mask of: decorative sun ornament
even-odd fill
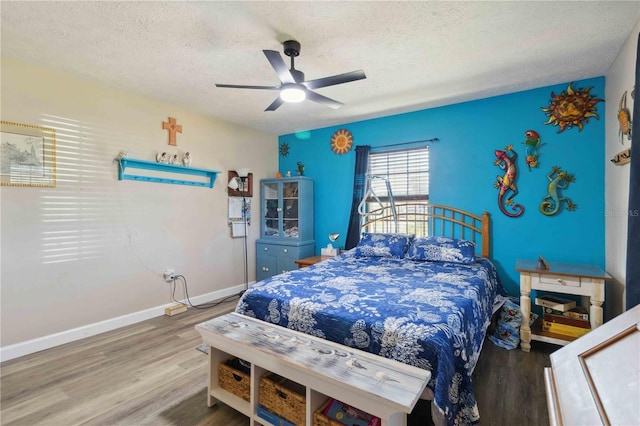
[[[279,152],[280,156],[285,157],[289,154],[289,145],[286,143],[281,143],[279,147]]]
[[[332,151],[339,155],[345,154],[351,150],[353,143],[353,136],[347,129],[341,129],[336,131],[332,137],[330,142]]]
[[[599,118],[595,104],[602,101],[588,92],[594,87],[589,87],[585,89],[573,89],[570,82],[566,92],[564,91],[558,96],[554,92],[550,93],[552,98],[549,102],[549,108],[540,107],[550,119],[543,124],[552,124],[560,127],[558,134],[577,125],[580,132],[584,124],[588,123],[588,118],[592,117]]]

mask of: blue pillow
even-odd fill
[[[354,255],[362,257],[390,257],[403,258],[410,243],[414,235],[409,235],[393,233],[363,233],[359,242],[355,249]]]
[[[418,237],[413,240],[405,255],[405,259],[416,260],[452,262],[467,264],[475,262],[475,254],[476,246],[474,242],[466,240],[444,237],[426,236],[428,237]]]

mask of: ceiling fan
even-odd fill
[[[280,53],[272,50],[262,50],[267,59],[276,72],[281,84],[274,86],[260,86],[217,84],[215,87],[272,90],[280,90],[279,97],[275,99],[273,103],[267,107],[264,111],[274,111],[285,102],[300,102],[306,99],[336,109],[342,107],[343,103],[319,94],[313,91],[314,89],[341,84],[366,78],[365,72],[360,70],[312,80],[305,81],[303,72],[295,69],[293,59],[299,55],[301,46],[299,42],[292,40],[283,42],[285,55],[291,57],[291,68],[288,69]]]

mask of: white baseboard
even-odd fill
[[[87,325],[22,342],[0,348],[0,362],[7,361],[19,357],[92,336],[156,317],[164,315],[166,307],[173,305],[173,302],[163,305]],[[239,285],[228,288],[189,298],[194,305],[202,304],[227,297],[238,293],[244,289],[244,285]]]

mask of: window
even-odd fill
[[[426,224],[418,222],[412,214],[423,212],[429,200],[429,151],[427,147],[373,152],[369,154],[369,175],[374,177],[370,178],[370,189],[367,200],[367,212],[375,213],[382,207],[390,207],[390,201],[387,186],[388,181],[398,213],[404,216],[400,224],[401,228],[396,231],[394,219],[389,209],[378,213],[383,217],[372,227],[368,227],[368,232],[391,232],[414,233],[419,232],[424,235],[421,229]]]

